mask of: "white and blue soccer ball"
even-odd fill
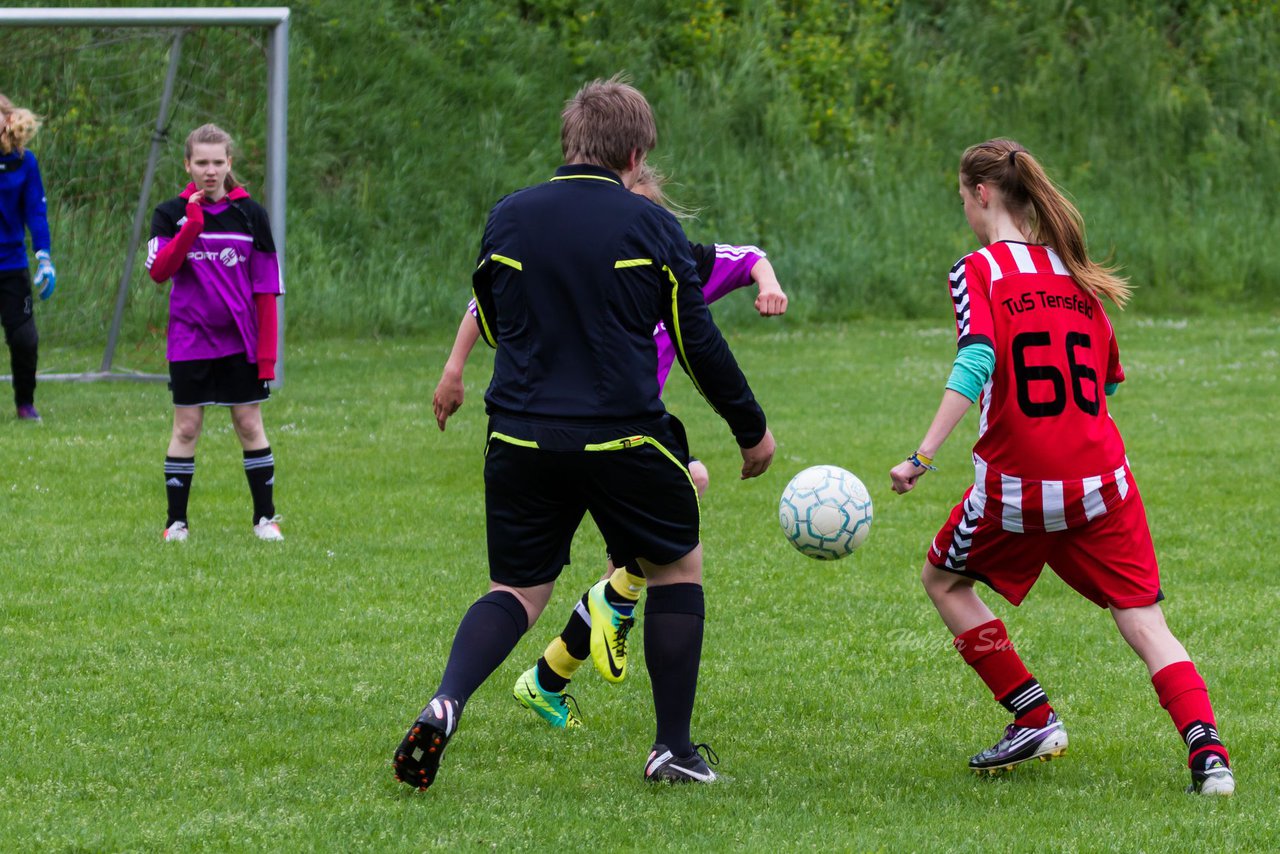
[[[834,465],[818,465],[805,469],[794,476],[782,493],[779,508],[780,525],[788,541],[804,555],[821,560],[833,560],[845,557],[865,541],[870,532],[873,519],[873,503],[868,491],[860,479],[848,471]]]

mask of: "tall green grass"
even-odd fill
[[[940,275],[971,243],[955,196],[955,169],[964,146],[999,134],[1016,137],[1034,151],[1073,196],[1088,221],[1091,249],[1121,265],[1139,288],[1134,309],[1143,312],[1206,312],[1228,305],[1271,306],[1280,295],[1280,252],[1266,236],[1278,230],[1275,187],[1280,181],[1280,12],[1275,3],[1201,1],[1176,4],[1002,0],[791,0],[787,2],[545,0],[448,2],[301,0],[292,6],[289,256],[290,324],[303,332],[413,333],[451,326],[461,311],[485,213],[502,193],[546,178],[559,161],[558,110],[584,80],[627,70],[656,106],[661,141],[653,156],[676,179],[675,198],[704,212],[686,228],[695,241],[757,242],[773,255],[799,320],[923,316],[945,301]],[[196,108],[227,122],[249,144],[240,164],[253,179],[259,164],[261,67],[252,56],[205,73]],[[45,169],[55,210],[61,187],[88,165],[56,156],[59,134],[84,125],[67,96],[31,104],[47,116]],[[48,336],[84,340],[101,332],[75,315],[90,300],[101,315],[101,296],[70,276],[55,302],[41,308]],[[84,253],[117,251],[125,223],[58,219],[63,264],[85,266]],[[161,335],[163,303],[134,323],[138,335]],[[164,58],[138,56],[139,69],[159,80]],[[25,34],[12,52],[40,55],[39,35]],[[172,157],[162,181],[175,186],[182,178]],[[188,111],[174,128],[179,137],[197,117]],[[8,93],[28,103],[41,89]]]

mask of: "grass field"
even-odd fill
[[[253,540],[238,446],[223,413],[212,413],[198,456],[190,543],[163,545],[162,461],[171,412],[163,385],[45,383],[38,394],[43,426],[0,420],[0,516],[6,528],[0,591],[0,851],[76,851],[538,849],[1117,851],[1274,849],[1279,840],[1280,749],[1275,740],[1277,506],[1280,315],[1194,321],[1118,318],[1128,381],[1111,403],[1150,513],[1168,596],[1166,614],[1208,681],[1241,786],[1235,799],[1209,803],[1183,795],[1185,753],[1138,662],[1103,613],[1048,576],[1017,611],[988,597],[1070,728],[1070,755],[993,781],[971,777],[964,759],[994,741],[1007,718],[960,660],[916,580],[926,543],[969,480],[970,417],[937,460],[943,469],[908,497],[891,494],[886,471],[912,449],[932,414],[953,348],[945,320],[817,326],[736,322],[728,335],[764,404],[780,446],[773,470],[755,482],[736,481],[737,455],[725,426],[674,376],[668,398],[713,476],[704,508],[708,610],[707,643],[693,734],[720,753],[723,784],[686,789],[650,788],[639,779],[653,729],[642,654],[624,685],[608,686],[587,667],[571,687],[587,722],[579,732],[554,732],[509,697],[511,684],[561,626],[572,602],[602,568],[599,535],[585,525],[548,613],[472,701],[433,790],[418,795],[391,780],[389,754],[438,680],[458,617],[486,584],[481,483],[485,355],[467,371],[469,401],[442,436],[431,421],[430,399],[447,339],[290,341],[287,384],[266,409],[287,541],[277,546]],[[872,537],[853,558],[827,565],[797,555],[777,531],[776,499],[791,473],[823,461],[860,473],[878,503]],[[96,366],[97,354],[46,347],[43,365],[53,371]]]

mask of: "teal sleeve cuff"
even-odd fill
[[[953,369],[945,387],[963,395],[972,402],[976,402],[982,389],[991,378],[995,367],[995,353],[989,345],[976,343],[961,348],[958,352],[953,364]]]
[[[1104,386],[1104,391],[1106,396],[1110,396],[1116,393],[1119,387],[1120,383],[1106,383]]]

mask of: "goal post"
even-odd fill
[[[263,165],[264,205],[267,210],[277,252],[282,285],[286,270],[286,209],[289,7],[226,8],[181,7],[87,8],[46,8],[0,9],[0,32],[7,28],[157,28],[168,33],[169,42],[167,66],[150,138],[150,143],[124,257],[104,352],[99,369],[91,372],[39,374],[41,380],[107,380],[112,379],[165,380],[168,376],[121,370],[115,366],[116,351],[144,230],[152,208],[151,195],[160,158],[164,151],[172,116],[174,89],[179,73],[184,38],[195,28],[259,28],[266,31],[265,135]],[[284,345],[285,311],[283,295],[279,301],[279,355],[274,386],[280,385],[284,375],[285,350]],[[46,177],[46,189],[56,188],[50,195],[57,203],[57,176]],[[20,93],[7,93],[24,104]]]

